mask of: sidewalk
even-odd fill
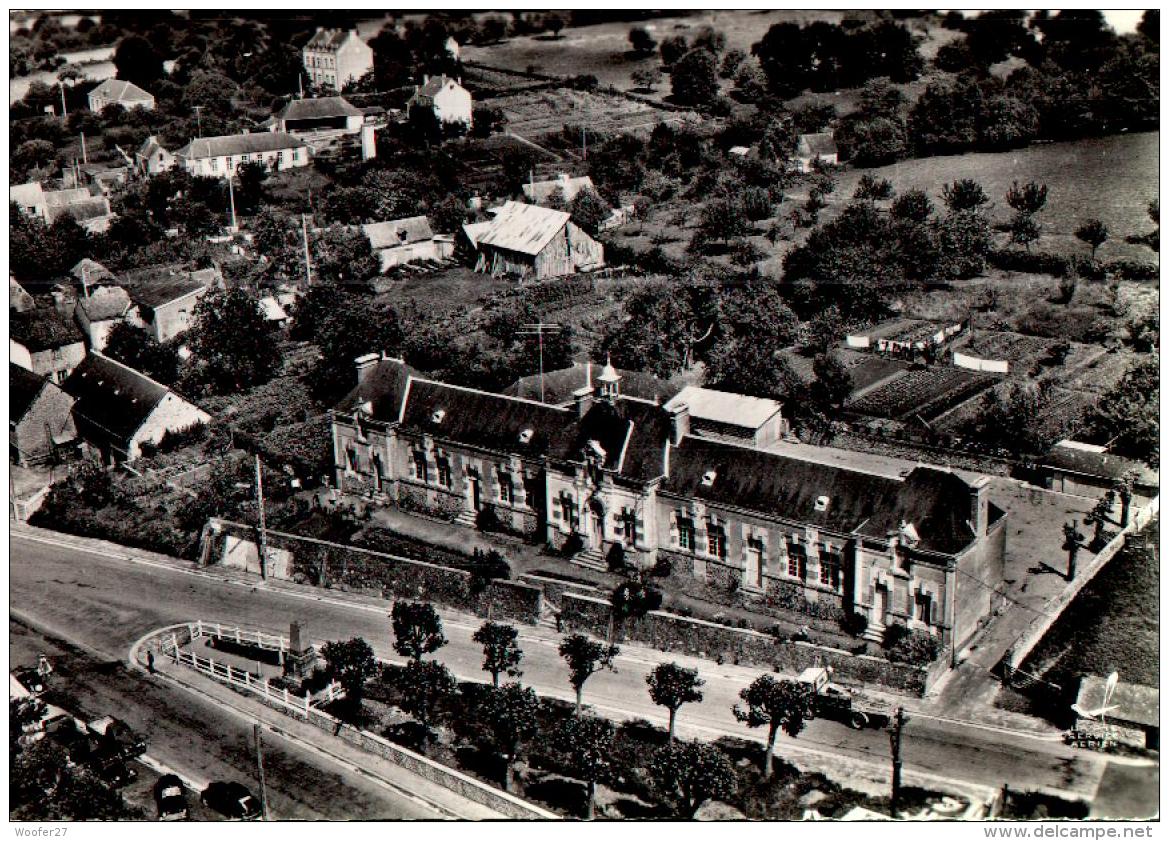
[[[186,691],[196,693],[222,708],[230,710],[251,721],[256,721],[293,742],[326,756],[353,771],[375,779],[401,794],[423,803],[435,811],[437,817],[450,817],[466,820],[496,820],[504,818],[501,814],[467,799],[448,789],[414,774],[383,758],[353,746],[339,738],[332,738],[316,727],[294,716],[282,713],[232,689],[194,670],[174,663],[166,657],[156,657],[155,662],[156,675]]]

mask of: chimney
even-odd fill
[[[578,418],[583,418],[591,408],[594,401],[594,392],[590,384],[573,392],[573,400]]]
[[[669,408],[671,428],[670,437],[670,443],[674,446],[678,446],[684,437],[690,433],[690,411],[688,405],[683,402]]]
[[[985,535],[988,525],[988,493],[991,479],[987,476],[983,475],[978,477],[970,483],[970,502],[971,506],[970,523],[977,538]]]
[[[358,383],[363,382],[382,357],[377,353],[371,353],[356,358],[355,361]]]

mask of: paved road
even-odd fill
[[[241,622],[281,632],[293,618],[302,620],[314,640],[364,636],[383,659],[399,661],[391,650],[387,603],[373,600],[353,601],[332,598],[327,592],[270,589],[224,575],[120,560],[86,550],[46,545],[16,534],[12,535],[11,604],[65,638],[76,640],[116,659],[123,659],[129,646],[143,634],[158,627],[195,618]],[[998,789],[1004,782],[1020,788],[1043,787],[1092,796],[1106,767],[1102,758],[1014,733],[975,728],[918,716],[906,728],[903,753],[908,780],[916,773]],[[755,738],[760,735],[735,721],[730,711],[740,688],[759,674],[756,670],[673,656],[645,648],[630,648],[618,660],[616,673],[597,673],[586,686],[586,701],[607,714],[641,717],[664,724],[664,711],[649,701],[644,677],[656,662],[672,659],[698,667],[707,682],[705,701],[682,708],[679,733],[710,738],[726,734]],[[796,741],[781,735],[777,753],[797,757],[812,752],[811,761],[880,785],[889,753],[886,733],[874,730],[855,732],[836,722],[816,720]],[[545,628],[524,629],[524,681],[542,694],[571,698],[565,671],[555,649],[559,638]],[[439,656],[460,678],[483,679],[480,649],[469,639],[479,619],[448,613],[444,623],[450,643]],[[330,797],[321,795],[319,809],[328,811]]]
[[[55,636],[37,631],[16,620],[10,620],[10,661],[15,664],[35,664],[37,653],[46,653],[55,665],[51,691],[63,693],[62,704],[84,719],[110,713],[127,721],[133,728],[148,735],[149,756],[200,788],[212,780],[238,780],[258,794],[252,724],[198,696],[180,692],[128,670],[124,651],[88,651]],[[340,768],[273,732],[264,732],[265,772],[270,816],[275,819],[322,820],[435,819],[447,817],[430,806],[383,787],[367,777]]]

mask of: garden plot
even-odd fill
[[[912,371],[864,394],[846,407],[853,413],[896,420],[905,420],[918,417],[928,421],[939,416],[992,386],[999,379],[995,376],[975,373],[952,367],[934,367]]]
[[[1115,386],[1129,369],[1145,356],[1127,350],[1119,349],[1099,355],[1086,365],[1071,372],[1063,385],[1069,389],[1087,392],[1100,396]]]
[[[557,89],[499,97],[492,101],[492,105],[502,109],[507,119],[508,131],[521,136],[535,139],[562,131],[565,125],[580,125],[597,134],[638,133],[648,134],[659,122],[675,122],[698,118],[689,112],[666,112],[643,103],[622,97],[567,89]]]

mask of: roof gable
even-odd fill
[[[73,412],[79,431],[85,430],[86,437],[94,437],[124,447],[169,392],[167,388],[146,376],[112,359],[96,353],[88,356],[69,376],[62,384],[61,388],[76,399]]]
[[[487,229],[476,233],[477,245],[487,245],[531,255],[539,254],[547,245],[569,222],[571,217],[569,213],[519,202],[509,201],[500,207]]]
[[[287,133],[279,132],[253,132],[255,133],[209,137],[195,139],[173,154],[177,156],[192,159],[231,156],[297,149],[306,147],[305,142]]]
[[[426,216],[421,215],[401,219],[363,225],[362,229],[370,241],[371,247],[375,250],[389,248],[412,243],[431,240],[434,236]]]
[[[399,419],[408,381],[413,376],[421,375],[401,360],[384,358],[377,361],[360,382],[336,405],[335,410],[342,413],[348,413],[361,408],[364,415],[382,422],[395,422]]]
[[[18,423],[25,415],[45,386],[47,380],[36,374],[10,361],[9,366],[10,371],[9,384],[10,422]]]
[[[556,190],[560,189],[566,202],[571,202],[582,190],[590,190],[596,192],[591,176],[568,177],[563,175],[555,179],[531,182],[523,185],[523,192],[529,200],[537,203],[546,202]]]
[[[107,79],[90,92],[90,96],[94,96],[118,102],[132,102],[153,101],[154,97],[146,91],[129,81],[116,79]]]
[[[82,342],[82,337],[77,329],[58,315],[54,309],[32,309],[21,313],[10,313],[10,337],[32,352],[54,349]]]
[[[131,306],[131,299],[126,290],[119,286],[103,286],[91,291],[88,297],[78,298],[77,305],[91,323],[101,321],[119,319],[123,317]]]
[[[279,119],[286,121],[290,120],[323,119],[337,117],[362,116],[363,112],[355,107],[342,97],[338,96],[307,99],[292,99],[278,114]]]

